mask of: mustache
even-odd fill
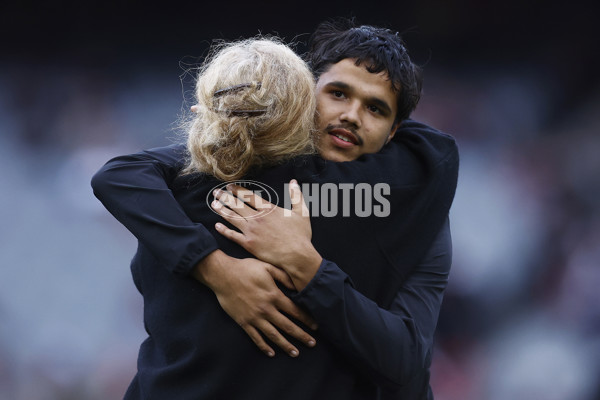
[[[360,145],[364,144],[362,139],[357,132],[357,129],[355,125],[350,123],[344,123],[340,124],[328,124],[325,129],[325,132],[329,133],[333,130],[338,129],[342,129],[346,130],[350,132],[355,136],[357,140],[359,145]]]

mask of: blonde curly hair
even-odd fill
[[[251,167],[274,165],[297,155],[314,153],[315,116],[316,104],[314,91],[315,85],[314,78],[306,63],[292,50],[278,39],[261,37],[222,44],[215,46],[199,72],[196,85],[196,97],[197,111],[188,131],[187,146],[190,153],[190,160],[185,172],[203,172],[225,181],[238,179],[244,176]]]

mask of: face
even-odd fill
[[[397,111],[396,95],[385,72],[377,74],[368,72],[363,65],[356,66],[353,59],[345,59],[329,67],[331,68],[320,76],[316,86],[319,138],[319,152],[323,158],[334,161],[351,161],[363,154],[377,152],[394,136],[397,126],[394,122]]]

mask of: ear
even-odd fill
[[[401,123],[402,122],[398,122],[394,124],[391,129],[385,144],[387,145],[391,140],[394,136]]]

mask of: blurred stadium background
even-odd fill
[[[299,43],[299,51],[318,22],[333,16],[356,16],[359,22],[386,26],[403,33],[414,59],[425,68],[424,97],[413,116],[457,137],[462,157],[458,189],[451,215],[455,259],[438,329],[431,380],[437,400],[600,400],[600,156],[599,37],[591,2],[496,2],[427,0],[408,2],[332,2],[283,4],[276,1],[170,3],[166,4],[126,1],[110,6],[103,2],[6,2],[0,5],[0,182],[0,399],[119,399],[134,374],[138,347],[144,336],[140,300],[131,280],[128,266],[136,241],[93,197],[89,183],[92,174],[112,156],[170,143],[178,135],[173,123],[189,107],[190,75],[185,71],[198,63],[213,38],[231,39],[271,32]]]

